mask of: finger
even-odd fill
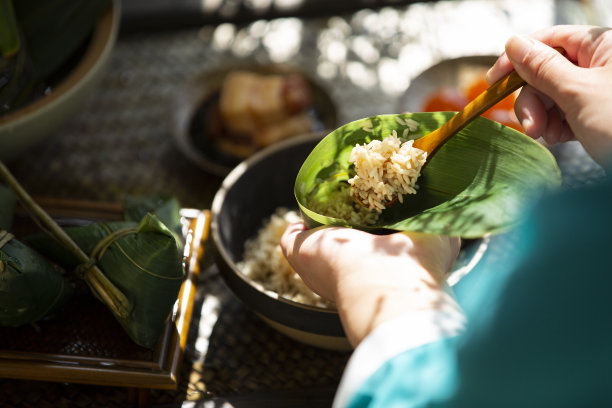
[[[306,225],[302,222],[297,222],[289,224],[281,237],[280,241],[280,245],[286,258],[288,259],[293,256],[297,248],[299,247],[298,242],[301,242],[304,238],[300,239],[300,234],[306,230]]]
[[[588,42],[586,48],[583,38],[587,37],[596,38],[609,29],[583,25],[557,25],[539,30],[531,34],[530,37],[543,43],[551,47],[562,47],[567,58],[573,61],[577,61],[579,66],[589,66],[589,60],[592,53],[592,48],[596,46],[596,41],[592,41]],[[486,79],[489,84],[492,84],[510,72],[515,69],[505,50],[486,74]]]
[[[491,85],[493,84],[509,73],[514,70],[514,68],[504,51],[496,61],[492,67],[487,71],[485,78],[488,84]]]
[[[609,41],[610,28],[584,25],[556,25],[558,26],[547,27],[532,34],[531,37],[551,47],[561,47],[564,49],[566,58],[574,62],[581,67],[590,67],[600,65],[593,59],[595,50],[604,42]],[[609,48],[609,45],[602,48]]]
[[[555,104],[552,100],[532,87],[527,85],[521,91],[515,102],[515,113],[526,134],[532,138],[536,139],[542,136],[546,129],[548,121],[548,110],[552,108]]]
[[[565,119],[565,115],[558,108],[554,107],[548,111],[548,120],[546,128],[542,136],[547,143],[551,145],[557,143],[567,141],[573,139],[573,133],[570,128]]]
[[[518,36],[514,36],[509,39],[506,45],[506,54],[517,72],[526,82],[550,97],[561,108],[567,99],[565,94],[568,90],[568,79],[575,78],[578,74],[579,69],[557,51],[541,42],[528,37]]]
[[[563,124],[562,128],[561,133],[559,136],[559,141],[560,143],[564,143],[570,141],[576,140],[575,134],[567,122],[568,121],[564,121]]]

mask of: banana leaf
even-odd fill
[[[552,154],[544,147],[522,133],[493,121],[480,117],[449,140],[428,160],[417,182],[419,187],[417,194],[404,196],[403,203],[396,203],[383,210],[375,223],[370,224],[331,217],[314,210],[338,198],[338,193],[351,202],[356,209],[360,206],[350,197],[347,180],[353,175],[348,159],[354,145],[368,143],[374,139],[382,139],[395,130],[400,138],[416,139],[434,130],[447,121],[455,112],[434,112],[376,116],[351,122],[331,132],[314,148],[301,167],[295,182],[295,196],[306,223],[311,227],[322,225],[341,225],[375,232],[410,231],[458,236],[466,238],[478,238],[490,233],[501,233],[516,225],[527,207],[537,195],[560,186],[560,171]],[[410,118],[418,122],[418,129],[413,131],[401,124]]]
[[[132,340],[141,346],[150,348],[154,347],[176,300],[184,277],[181,253],[173,234],[155,215],[147,214],[140,224],[128,221],[94,223],[84,226],[64,228],[66,232],[83,251],[97,260],[97,264],[112,283],[124,293],[133,307],[127,319],[119,321]],[[78,273],[81,267],[78,260],[62,246],[45,234],[38,234],[27,237],[24,241],[45,256],[67,269],[75,269]]]
[[[66,278],[37,253],[13,237],[4,229],[0,234],[0,326],[19,326],[36,322],[62,308],[73,293],[73,288]]]

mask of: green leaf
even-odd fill
[[[180,210],[180,203],[176,197],[162,194],[156,195],[126,195],[123,200],[124,204],[124,217],[126,221],[130,221],[139,222],[148,213],[152,213],[174,233],[180,244],[182,229]]]
[[[181,253],[172,232],[154,215],[148,213],[139,224],[127,221],[90,224],[86,226],[66,228],[66,232],[85,253],[90,254],[101,248],[97,255],[99,267],[113,284],[126,296],[133,307],[128,318],[119,322],[133,341],[142,346],[150,348],[154,347],[161,334],[166,320],[177,298],[184,276]],[[44,255],[67,269],[74,269],[79,262],[73,255],[46,234],[36,234],[26,238],[25,242]],[[98,245],[112,234],[120,234],[105,245]]]
[[[348,158],[354,145],[367,143],[374,139],[382,139],[395,130],[400,138],[405,132],[406,126],[400,125],[396,118],[417,120],[419,129],[407,134],[405,139],[415,139],[436,129],[452,116],[454,112],[435,112],[377,116],[356,121],[343,126],[327,135],[313,150],[302,166],[295,183],[295,196],[305,219],[310,226],[323,225],[342,225],[372,231],[413,231],[477,238],[489,233],[499,233],[512,228],[520,219],[526,208],[539,193],[560,187],[560,171],[553,156],[546,148],[520,132],[485,118],[478,118],[451,139],[429,158],[417,183],[419,187],[417,194],[404,196],[404,203],[397,203],[384,210],[374,224],[369,224],[330,217],[315,211],[318,206],[338,196],[352,203],[355,209],[361,208],[350,196],[347,181],[351,174]]]
[[[23,31],[29,56],[41,78],[52,74],[66,63],[69,59],[88,38],[101,15],[110,6],[110,0],[20,0],[15,2],[15,11],[20,27]]]
[[[12,0],[0,0],[0,54],[4,57],[10,57],[18,52],[20,45],[20,41],[15,13],[12,4]]]
[[[61,309],[72,295],[73,289],[67,279],[34,251],[13,238],[0,248],[0,326],[19,326],[35,322]]]

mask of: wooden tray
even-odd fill
[[[177,387],[178,375],[187,338],[200,263],[203,253],[204,244],[208,237],[210,222],[209,210],[181,209],[185,245],[184,258],[186,277],[179,294],[172,314],[156,347],[152,350],[136,345],[127,335],[106,307],[86,291],[77,291],[68,306],[61,314],[35,324],[16,328],[0,327],[0,378],[35,380],[142,388],[173,389]],[[122,205],[113,204],[45,199],[36,199],[38,203],[62,225],[71,225],[100,220],[115,220],[122,218]],[[20,230],[27,230],[28,218],[23,214],[17,214],[14,231],[18,237]]]

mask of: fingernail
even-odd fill
[[[523,129],[527,132],[529,132],[533,124],[533,120],[531,118],[527,117],[528,118],[525,118],[520,122]]]
[[[520,35],[517,35],[510,38],[506,45],[506,49],[509,59],[518,59],[518,60],[522,59],[525,55],[529,53],[533,47],[535,43],[532,38]]]
[[[497,64],[498,64],[499,60],[505,56],[505,51],[503,51],[500,55],[496,61],[487,71],[485,75],[485,78],[488,83],[491,84],[490,77],[491,73]]]
[[[523,128],[527,133],[531,132],[533,124],[533,119],[530,113],[526,110],[522,110],[520,113],[520,120],[519,118],[520,123]]]
[[[485,75],[485,79],[489,85],[491,85],[490,74],[493,69],[493,67],[492,67],[488,69]]]

